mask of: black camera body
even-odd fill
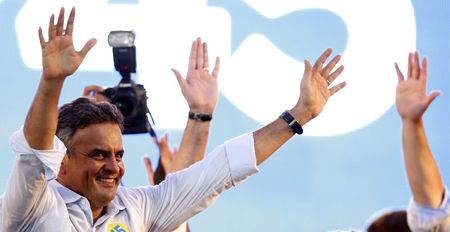
[[[136,73],[136,48],[134,45],[134,32],[130,31],[112,31],[108,37],[108,42],[113,48],[114,67],[121,74],[122,78],[118,85],[104,90],[103,95],[107,97],[112,104],[116,105],[124,117],[124,127],[123,134],[149,133],[153,136],[154,132],[147,117],[147,113],[151,115],[147,105],[147,96],[146,91],[143,85],[137,84],[131,79],[131,73]]]
[[[120,82],[117,86],[110,88],[104,89],[103,95],[110,99],[110,102],[115,105],[121,112],[124,117],[124,127],[123,134],[128,134],[145,133],[149,132],[149,124],[147,114],[149,111],[147,105],[147,98],[146,91],[143,85],[132,83],[124,83]]]

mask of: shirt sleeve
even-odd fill
[[[189,218],[203,210],[213,203],[219,194],[227,189],[238,184],[249,176],[259,171],[256,165],[256,160],[254,148],[253,134],[249,133],[226,142],[215,149],[202,160],[185,169],[169,175],[161,184],[153,187],[143,187],[139,189],[135,189],[127,194],[127,201],[136,201],[135,204],[143,199],[148,202],[144,206],[143,212],[145,223],[149,231],[169,231],[174,229]]]
[[[25,138],[22,128],[11,136],[10,141],[10,145],[16,154],[16,161],[11,175],[8,182],[2,203],[1,213],[2,223],[1,225],[2,231],[17,231],[23,229],[25,225],[40,215],[34,214],[43,208],[48,201],[48,180],[56,178],[59,171],[60,165],[66,150],[64,145],[55,135],[54,144],[54,148],[50,150],[37,150],[30,148]]]
[[[407,210],[407,214],[408,224],[411,230],[415,232],[433,232],[450,231],[450,196],[448,191],[445,187],[445,193],[441,205],[437,208],[432,208],[420,205],[415,202],[411,199]]]

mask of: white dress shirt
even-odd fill
[[[445,193],[441,205],[437,208],[432,208],[420,205],[415,202],[411,198],[407,212],[408,220],[408,224],[410,228],[413,232],[450,232],[450,196],[447,189],[445,189]]]
[[[66,149],[63,143],[55,136],[53,150],[35,150],[30,148],[21,129],[12,135],[10,142],[12,148],[17,155],[16,163],[9,181],[2,203],[0,222],[1,231],[102,231],[113,232],[158,231],[169,231],[174,229],[189,218],[203,210],[214,201],[221,192],[237,184],[252,174],[257,172],[253,135],[249,133],[228,141],[219,146],[202,160],[185,169],[167,176],[166,180],[159,185],[150,187],[146,186],[135,188],[119,187],[114,200],[107,206],[105,214],[99,218],[94,224],[89,202],[86,198],[72,191],[59,183],[56,179]]]

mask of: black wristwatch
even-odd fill
[[[206,122],[207,121],[211,121],[212,119],[212,114],[204,114],[189,112],[188,116],[189,118],[190,119],[198,121]]]
[[[294,133],[296,133],[300,135],[303,133],[303,129],[302,127],[294,117],[286,110],[280,116],[280,118],[284,120],[287,123]]]

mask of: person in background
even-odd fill
[[[448,192],[443,184],[440,172],[427,141],[423,119],[423,115],[436,97],[440,95],[440,91],[432,91],[427,95],[427,79],[428,69],[427,59],[424,57],[420,63],[418,52],[408,54],[408,69],[405,77],[396,63],[395,66],[398,78],[398,83],[396,91],[396,107],[402,122],[402,139],[404,158],[407,175],[410,187],[413,195],[407,211],[408,224],[412,231],[416,232],[427,231],[450,231],[450,198]]]
[[[411,231],[408,226],[407,219],[407,214],[406,210],[397,208],[395,209],[389,208],[391,209],[384,209],[379,212],[375,213],[373,216],[369,218],[367,225],[364,231],[369,232],[389,232],[393,231],[398,232],[409,232]]]

